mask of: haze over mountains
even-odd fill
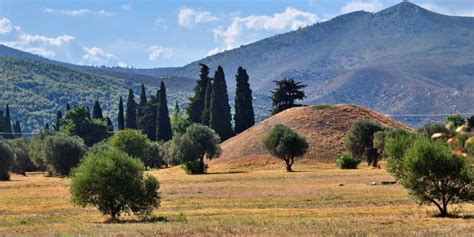
[[[80,66],[53,61],[3,46],[0,47],[0,56],[16,57],[33,60],[95,75],[101,74],[131,83],[143,83],[155,87],[161,78],[167,78],[167,85],[178,93],[189,94],[194,86],[193,80],[199,76],[199,63],[208,64],[214,71],[220,64],[224,68],[231,96],[235,85],[234,76],[239,65],[247,69],[256,100],[257,113],[261,115],[268,114],[270,107],[269,95],[273,87],[273,80],[291,77],[308,85],[306,89],[308,104],[333,103],[351,103],[360,104],[390,114],[409,114],[471,112],[474,99],[474,17],[464,17],[446,16],[429,11],[409,2],[404,2],[376,13],[371,13],[360,11],[343,15],[326,22],[318,23],[308,27],[262,40],[239,48],[214,55],[178,68],[135,69],[119,68],[103,68]],[[402,121],[417,125],[435,118],[421,118],[413,119],[401,118]],[[2,86],[1,104],[9,102]],[[50,97],[50,101],[59,102],[56,98]],[[99,76],[90,80],[101,80]]]

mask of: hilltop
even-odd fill
[[[360,106],[344,104],[329,106],[310,106],[294,108],[286,110],[265,120],[240,134],[224,142],[221,146],[223,151],[221,157],[211,161],[211,166],[225,166],[230,168],[245,167],[259,167],[276,164],[281,165],[281,161],[271,157],[262,149],[262,139],[271,129],[273,125],[281,123],[293,129],[305,136],[310,146],[309,150],[302,160],[297,162],[314,164],[319,162],[328,163],[333,163],[337,157],[344,149],[344,138],[354,122],[359,120],[366,119],[377,121],[386,126],[397,128],[410,129],[410,127],[394,120],[381,113]]]

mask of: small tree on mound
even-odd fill
[[[110,215],[114,221],[123,213],[132,213],[140,217],[145,218],[150,216],[154,208],[159,207],[160,201],[160,196],[158,190],[160,186],[157,180],[152,176],[144,176],[144,166],[142,162],[129,156],[125,153],[116,149],[110,149],[95,152],[88,155],[79,167],[73,171],[70,190],[73,203],[80,206],[93,206],[97,208],[105,215]]]
[[[10,179],[9,170],[15,156],[13,151],[12,149],[6,141],[1,138],[0,139],[0,181],[6,181]]]
[[[110,138],[110,142],[111,146],[125,152],[130,156],[137,158],[141,160],[145,163],[149,157],[148,158],[149,154],[148,154],[150,146],[150,141],[147,136],[138,130],[128,129],[119,131]]]
[[[82,140],[78,137],[56,136],[47,136],[44,141],[45,142],[44,146],[45,150],[44,163],[49,173],[55,175],[62,176],[66,176],[70,174],[71,169],[77,166],[80,162],[83,157],[86,153],[86,147]]]
[[[284,160],[286,164],[286,168],[288,172],[292,172],[292,166],[297,158],[302,157],[307,151],[309,146],[305,138],[289,128],[281,124],[276,124],[272,129],[269,134],[266,135],[263,140],[263,145],[264,149],[268,151],[271,155],[279,159]]]
[[[472,193],[473,175],[470,165],[464,159],[452,155],[452,151],[446,143],[442,141],[437,141],[433,142],[425,138],[421,138],[416,140],[404,155],[402,184],[405,188],[409,189],[409,193],[418,199],[421,204],[434,204],[439,209],[441,217],[448,216],[448,205],[451,203],[457,203],[474,200]]]
[[[373,121],[367,120],[362,120],[355,122],[346,137],[345,144],[347,150],[356,158],[360,160],[365,158],[368,164],[376,167],[380,155],[378,151],[373,144],[374,134],[379,131],[383,131],[383,127],[378,123]]]

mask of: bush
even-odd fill
[[[394,134],[385,141],[384,153],[387,160],[386,168],[387,172],[391,173],[393,175],[398,179],[401,179],[403,176],[403,158],[407,149],[411,147],[416,137],[414,134],[406,133],[400,133],[398,134]]]
[[[45,148],[44,140],[49,136],[53,135],[53,133],[49,132],[45,132],[39,134],[35,136],[29,141],[28,146],[28,154],[31,160],[37,169],[44,171],[46,170],[46,164],[44,163],[45,157],[45,152],[46,146]]]
[[[341,168],[342,169],[356,169],[358,166],[360,162],[359,160],[355,159],[352,155],[347,153],[342,153],[336,161],[337,166]]]
[[[123,213],[132,213],[140,217],[145,218],[150,216],[154,208],[159,207],[160,201],[160,196],[158,192],[159,184],[157,180],[152,176],[144,176],[144,165],[140,160],[132,158],[122,151],[115,149],[109,149],[89,154],[84,160],[78,168],[74,169],[72,174],[70,191],[72,195],[73,203],[80,206],[93,206],[97,208],[105,215],[110,215],[114,221]]]
[[[53,175],[64,176],[69,175],[71,169],[78,165],[83,157],[86,153],[86,147],[82,140],[78,137],[56,136],[47,136],[44,141],[45,150],[44,163],[49,173]]]
[[[453,127],[456,128],[463,125],[466,121],[464,117],[458,114],[454,114],[456,115],[449,115],[446,120],[447,123],[451,123],[455,126]]]
[[[146,161],[144,163],[146,167],[158,168],[163,166],[167,166],[166,162],[165,162],[163,157],[164,155],[163,149],[163,145],[157,142],[151,142],[148,151],[148,155]]]
[[[307,151],[309,146],[305,138],[296,132],[285,126],[281,124],[276,124],[272,129],[263,139],[263,145],[264,149],[268,151],[271,155],[277,158],[285,161],[286,165],[287,172],[292,172],[292,166],[296,159],[303,156]]]
[[[15,156],[13,151],[9,144],[4,140],[0,137],[0,181],[6,181],[10,179],[10,177],[9,173],[10,167],[13,161]]]
[[[12,171],[17,174],[26,175],[27,170],[28,171],[34,171],[36,168],[32,162],[29,155],[28,150],[28,145],[25,139],[21,138],[16,139],[11,141],[11,146],[15,154],[15,157],[13,162]]]
[[[440,123],[430,123],[432,124],[427,124],[417,130],[417,134],[419,134],[419,135],[429,139],[431,138],[433,134],[437,133],[448,134],[449,132],[449,131],[444,124]]]
[[[376,148],[374,148],[373,142],[374,138],[374,134],[379,131],[383,131],[382,125],[377,122],[372,121],[368,120],[362,120],[355,122],[346,137],[345,144],[346,148],[356,159],[361,160],[365,158],[368,164],[376,167],[380,155]]]
[[[452,151],[446,143],[442,141],[431,141],[425,138],[421,138],[414,141],[413,145],[406,151],[403,162],[403,170],[402,185],[409,190],[410,194],[418,199],[422,205],[432,203],[438,208],[442,217],[448,216],[448,205],[451,203],[457,203],[465,201],[472,201],[473,197],[471,192],[473,180],[471,167],[464,159],[452,155]]]
[[[140,131],[136,130],[128,129],[119,131],[110,138],[110,142],[111,146],[125,152],[130,156],[137,158],[145,162],[148,158],[148,153],[150,145],[150,141],[147,136]]]
[[[107,135],[108,127],[106,120],[95,119],[91,119],[90,114],[87,108],[83,105],[80,105],[66,112],[64,119],[61,122],[61,131],[66,134],[70,136],[78,136],[82,138],[87,146],[90,146],[107,138],[108,134]]]
[[[193,174],[204,173],[207,171],[208,167],[207,163],[206,165],[205,163],[203,169],[199,161],[187,161],[189,162],[185,162],[182,166],[186,173],[189,174]]]

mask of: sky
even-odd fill
[[[0,0],[0,44],[40,55],[54,60],[83,65],[100,65],[143,68],[181,66],[211,55],[278,34],[286,32],[327,20],[339,15],[359,10],[375,12],[399,3],[400,0],[244,0],[237,1],[223,0],[154,0],[141,1],[81,0],[54,1],[46,0]],[[433,11],[448,15],[467,16],[474,16],[474,0],[413,0],[412,2]]]

